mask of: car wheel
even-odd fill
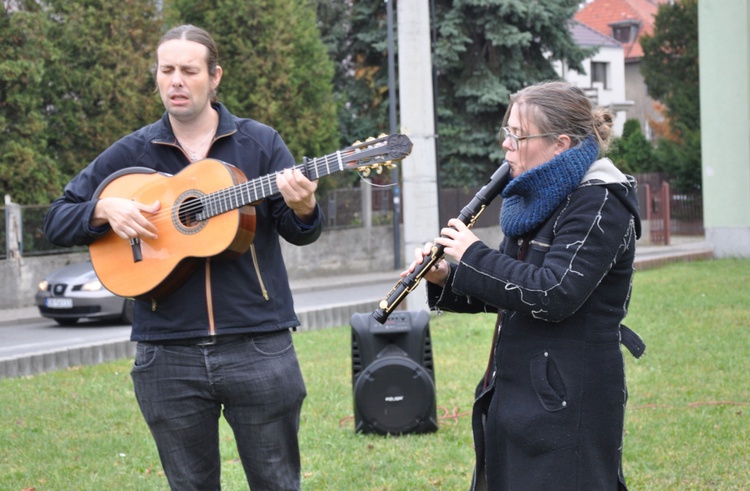
[[[121,317],[121,321],[125,324],[132,325],[134,313],[134,309],[135,301],[132,299],[126,299],[124,303],[123,310]]]
[[[53,318],[53,320],[59,324],[61,326],[72,326],[76,324],[78,322],[78,318]]]

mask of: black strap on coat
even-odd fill
[[[641,337],[636,333],[625,325],[620,325],[620,341],[622,345],[626,347],[635,358],[639,358],[644,353],[646,346]]]

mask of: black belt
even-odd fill
[[[217,335],[201,337],[178,339],[147,341],[145,343],[154,345],[167,346],[208,346],[233,342],[239,342],[247,340],[252,335],[246,334],[230,334],[226,335]]]

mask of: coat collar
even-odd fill
[[[216,102],[211,105],[219,114],[219,121],[216,134],[216,139],[230,135],[238,131],[237,124],[233,116],[223,104]],[[152,143],[161,144],[167,144],[176,145],[177,141],[171,126],[168,113],[165,111],[160,120],[154,127],[154,133],[150,140]]]

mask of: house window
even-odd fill
[[[641,25],[640,22],[634,19],[630,19],[621,21],[609,24],[612,30],[612,37],[620,43],[627,44],[634,41],[639,31]]]
[[[591,80],[592,86],[596,83],[600,83],[604,89],[609,89],[607,77],[608,67],[609,63],[599,62],[591,62]]]
[[[628,26],[613,27],[613,37],[619,42],[626,44],[632,42],[632,31],[633,31],[632,27],[628,25]]]

